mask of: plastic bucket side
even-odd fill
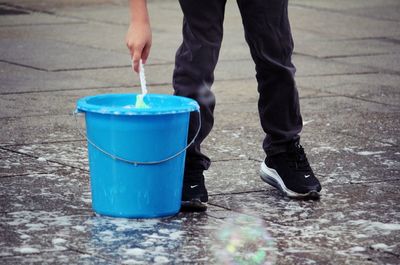
[[[136,165],[123,162],[109,157],[90,144],[88,144],[88,148],[92,196],[92,206],[95,212],[109,216],[139,218],[161,217],[176,214],[179,210],[180,206],[185,156],[185,152],[170,160],[156,165]],[[186,147],[190,112],[160,115],[135,115],[131,116],[103,114],[86,111],[86,119],[87,137],[97,145],[111,153],[116,154],[129,160],[144,161],[161,160],[178,152]]]

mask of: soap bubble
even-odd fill
[[[250,215],[240,214],[226,220],[226,221],[218,230],[215,235],[216,240],[213,248],[217,264],[234,265],[271,265],[275,264],[276,258],[276,245],[274,240],[268,233],[265,228],[263,219]]]

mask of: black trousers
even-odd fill
[[[299,134],[302,128],[302,118],[300,112],[298,93],[294,79],[295,68],[291,60],[293,48],[293,43],[288,16],[288,0],[237,0],[240,11],[245,32],[245,38],[249,46],[252,58],[255,62],[259,96],[258,105],[259,115],[262,127],[266,135],[262,146],[268,156],[286,151],[288,144],[299,139]],[[199,103],[201,111],[202,125],[200,134],[193,145],[187,150],[186,167],[186,173],[192,171],[206,170],[210,165],[210,159],[201,152],[201,143],[211,131],[214,122],[213,113],[215,105],[215,98],[210,89],[214,80],[214,70],[218,60],[220,48],[223,36],[223,23],[226,0],[179,0],[184,15],[183,26],[183,42],[176,53],[175,68],[173,76],[173,83],[175,94],[195,99]],[[194,135],[198,126],[198,118],[192,113],[189,129],[189,140]]]

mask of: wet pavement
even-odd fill
[[[215,242],[216,235],[233,217],[251,215],[263,219],[263,227],[276,241],[276,264],[400,264],[400,258],[400,121],[400,4],[397,0],[367,1],[310,0],[290,1],[290,14],[295,44],[294,62],[298,69],[297,78],[304,124],[302,143],[323,186],[321,201],[299,201],[283,198],[279,192],[263,183],[258,176],[258,167],[264,156],[261,146],[263,133],[258,122],[255,72],[243,34],[239,13],[235,1],[227,1],[224,40],[213,89],[217,98],[216,117],[214,130],[204,144],[204,150],[214,161],[205,178],[211,196],[207,213],[181,213],[173,217],[145,220],[134,220],[96,216],[92,213],[86,143],[77,132],[71,115],[77,99],[84,96],[105,93],[140,92],[138,77],[131,72],[129,58],[124,42],[128,19],[127,1],[113,0],[83,0],[63,1],[3,0],[0,6],[0,264],[208,264],[219,263],[212,250],[222,247]],[[181,40],[180,32],[182,17],[177,1],[167,0],[149,1],[153,32],[153,48],[146,70],[150,93],[172,93],[171,77],[175,51]]]

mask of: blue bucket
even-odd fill
[[[102,94],[104,95],[89,96],[78,100],[76,113],[81,112],[85,113],[91,185],[93,210],[98,214],[117,217],[140,218],[149,218],[173,215],[179,212],[180,207],[186,149],[193,141],[187,145],[187,140],[190,112],[197,111],[199,114],[199,106],[195,100],[178,96],[149,94],[145,96],[144,101],[151,108],[135,108],[136,94]]]

